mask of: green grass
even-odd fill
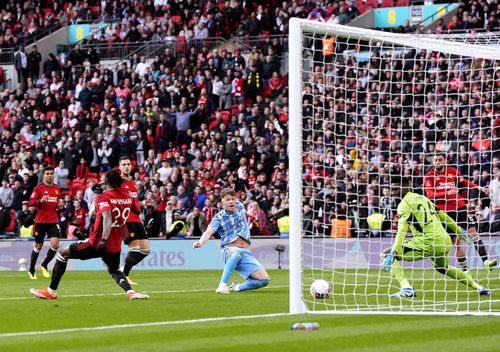
[[[48,279],[29,280],[26,273],[0,272],[0,351],[25,351],[29,350],[54,351],[220,351],[225,350],[246,351],[366,351],[437,350],[448,351],[465,350],[498,351],[500,340],[498,324],[500,318],[489,316],[338,315],[311,315],[262,317],[172,324],[174,322],[219,317],[234,317],[288,312],[288,271],[271,270],[272,283],[268,289],[218,296],[214,291],[221,273],[217,271],[133,271],[133,279],[139,282],[138,290],[150,293],[153,299],[145,301],[129,301],[105,272],[68,272],[61,283],[58,300],[45,301],[31,298],[28,292],[29,287],[47,287]],[[353,274],[334,272],[334,297],[318,308],[349,306],[356,300],[352,297],[344,299],[338,286]],[[31,335],[4,336],[9,333],[102,327],[113,325],[164,322],[156,325],[127,327],[98,330],[82,330]],[[381,291],[374,282],[367,286],[368,298],[356,299],[359,304],[390,304],[386,297],[388,287]],[[434,286],[452,288],[452,280],[425,281],[431,271],[414,271],[415,287],[431,290]],[[434,296],[439,302],[447,297],[429,294],[413,300],[406,300],[395,305],[396,309],[405,309],[431,303]],[[321,331],[289,331],[294,322],[320,322]],[[489,275],[489,283],[494,292],[500,289],[500,281],[498,270]],[[477,296],[464,291],[450,298],[450,302],[466,299],[478,301]],[[344,291],[364,293],[365,287],[348,285]],[[486,298],[492,310],[500,311],[500,306],[493,298]],[[486,274],[480,272],[480,280],[486,281]]]

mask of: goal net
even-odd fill
[[[500,158],[500,48],[492,35],[481,35],[482,40],[395,34],[296,19],[292,19],[290,29],[290,126],[290,309],[291,313],[314,312],[354,312],[456,314],[500,314],[500,269],[487,270],[485,261],[500,258],[500,237],[496,236],[500,226]],[[416,297],[398,299],[389,296],[400,291],[400,276],[382,270],[382,250],[392,247],[398,227],[397,212],[402,185],[408,185],[412,191],[426,195],[436,203],[438,190],[456,189],[465,202],[456,206],[456,211],[465,207],[469,232],[475,228],[480,235],[460,244],[465,255],[456,254],[454,245],[450,245],[449,264],[457,268],[467,268],[469,276],[481,286],[491,291],[491,296],[480,296],[477,287],[464,284],[436,271],[429,259],[401,263],[405,277],[416,292]],[[434,169],[435,157],[443,151],[446,167],[456,169],[468,183],[455,176],[452,183],[424,187]],[[308,290],[315,279],[325,279],[332,286],[332,295],[326,299],[313,299]],[[476,188],[473,184],[490,191],[490,196]],[[447,170],[443,176],[454,178]],[[448,204],[447,212],[456,205]],[[410,230],[405,238],[413,238]],[[487,256],[477,248],[485,248]]]

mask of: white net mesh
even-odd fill
[[[499,192],[500,142],[498,138],[500,119],[500,49],[494,47],[498,42],[498,36],[483,33],[480,38],[449,37],[444,40],[420,36],[396,35],[337,26],[328,27],[314,26],[302,32],[302,51],[291,55],[302,55],[302,181],[302,260],[303,298],[309,310],[442,312],[500,312],[500,300],[495,299],[500,290],[499,270],[488,271],[485,266],[500,254],[500,238],[496,236],[498,218]],[[399,291],[399,282],[381,270],[380,252],[392,245],[397,229],[396,208],[400,201],[399,191],[403,183],[428,195],[429,190],[424,187],[424,177],[434,169],[433,159],[437,152],[445,152],[446,166],[457,169],[465,179],[491,191],[490,196],[465,182],[454,185],[466,202],[466,214],[472,217],[464,227],[476,227],[489,257],[476,250],[477,238],[468,245],[463,244],[468,260],[466,264],[473,279],[491,290],[492,297],[481,297],[476,290],[438,273],[428,259],[403,264],[405,274],[418,296],[410,299],[390,299],[388,295]],[[325,300],[315,300],[306,292],[314,279],[324,279],[332,284],[333,295]],[[465,267],[464,263],[458,263],[453,247],[450,253],[450,263],[457,267]]]

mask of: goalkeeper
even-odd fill
[[[398,219],[398,231],[393,246],[384,251],[383,269],[390,272],[392,277],[400,283],[402,289],[397,293],[389,296],[399,298],[416,296],[416,292],[405,277],[403,268],[399,260],[412,261],[421,260],[426,258],[431,259],[436,270],[440,273],[448,276],[478,291],[479,295],[489,296],[491,292],[474,281],[471,276],[462,270],[449,265],[449,255],[452,244],[451,239],[446,231],[445,226],[449,231],[464,237],[464,232],[447,214],[440,210],[425,196],[410,192],[403,188],[403,197],[397,209]],[[415,237],[405,241],[409,228]]]

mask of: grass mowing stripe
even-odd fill
[[[197,319],[189,320],[173,321],[151,322],[147,323],[127,324],[92,327],[75,328],[69,329],[48,330],[32,331],[26,332],[8,333],[0,334],[0,338],[11,337],[27,336],[51,334],[91,331],[108,330],[129,328],[136,327],[146,327],[170,325],[190,324],[229,320],[251,319],[258,318],[264,318],[282,316],[291,315],[288,313],[275,313],[271,314],[243,316],[224,317],[220,317]]]
[[[212,289],[194,289],[192,290],[175,290],[153,291],[144,291],[141,293],[152,294],[161,294],[184,293],[207,292],[216,291]],[[59,297],[62,298],[73,298],[88,297],[111,296],[122,296],[127,293],[122,292],[120,293],[104,293],[88,294],[66,295]],[[23,300],[36,298],[33,296],[24,296],[22,297],[6,297],[0,298],[0,301],[19,300]],[[269,286],[265,288],[265,290],[274,289],[288,288],[290,286]]]

